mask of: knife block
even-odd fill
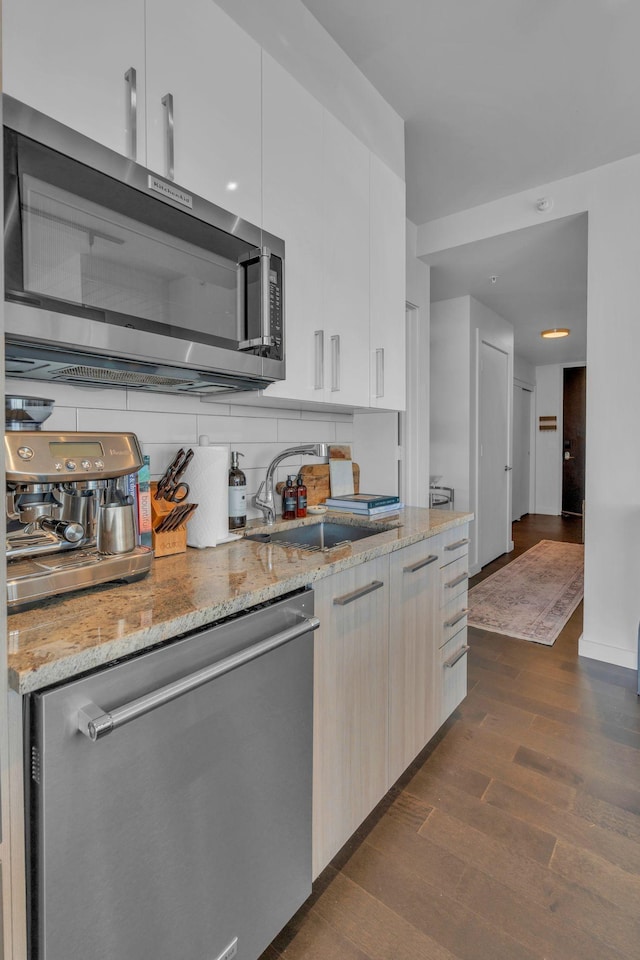
[[[157,482],[153,481],[150,486],[151,492],[152,538],[152,546],[155,558],[186,552],[187,546],[187,534],[186,523],[173,530],[156,533],[155,529],[163,518],[167,516],[177,505],[162,499],[155,499],[155,493],[157,489]]]

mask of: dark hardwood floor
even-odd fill
[[[577,657],[582,618],[580,605],[551,648],[470,628],[469,687],[468,697],[313,886],[313,894],[260,960],[557,960],[636,960],[640,955],[640,714],[635,672]],[[541,539],[580,540],[581,521],[531,515],[514,525],[515,551],[493,562],[472,581],[472,585]]]

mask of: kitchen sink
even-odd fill
[[[322,521],[315,524],[296,527],[291,529],[267,532],[266,531],[245,535],[245,539],[259,543],[272,543],[284,546],[293,546],[312,551],[325,551],[340,545],[376,535],[397,525],[383,525],[374,527],[328,521]]]

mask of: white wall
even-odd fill
[[[462,511],[472,509],[471,468],[471,343],[470,296],[431,303],[431,347],[430,392],[431,424],[430,475],[441,476],[443,485],[453,487],[455,492],[455,508]]]
[[[561,512],[562,458],[563,400],[563,366],[554,364],[536,367],[535,437],[536,441],[535,475],[535,513],[559,516]],[[538,419],[542,416],[557,416],[557,431],[540,431]]]
[[[406,337],[407,359],[407,413],[401,416],[402,435],[404,447],[404,495],[406,503],[425,507],[429,505],[428,482],[430,470],[430,390],[429,386],[430,354],[430,268],[416,256],[417,238],[417,227],[407,219],[406,244],[407,271],[406,276],[408,312]]]
[[[640,325],[636,319],[640,294],[640,154],[627,159],[486,204],[422,225],[418,230],[418,255],[422,256],[558,218],[585,212],[589,214],[589,247],[587,318],[587,431],[584,630],[579,648],[580,654],[632,668],[637,666],[637,632],[640,615],[640,446],[638,441],[637,412],[640,408],[640,379],[637,374],[637,359],[640,354]],[[553,200],[552,211],[540,215],[534,204],[543,195]]]
[[[247,478],[247,503],[256,491],[272,458],[286,447],[301,442],[324,442],[346,444],[352,443],[353,419],[351,414],[301,411],[216,403],[203,403],[197,398],[155,393],[143,394],[134,390],[85,388],[61,384],[40,385],[28,380],[7,380],[11,393],[48,396],[55,401],[54,412],[44,425],[44,429],[61,430],[120,430],[136,432],[144,453],[150,455],[152,479],[159,479],[179,448],[197,445],[200,434],[208,434],[211,444],[220,444],[244,454],[239,463]],[[322,462],[310,456],[286,459],[276,472],[276,480],[284,480],[301,465]],[[249,518],[263,516],[259,510],[249,506],[247,514]],[[188,469],[184,479],[189,480]]]

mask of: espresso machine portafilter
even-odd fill
[[[142,464],[142,455],[136,436],[130,433],[60,433],[21,428],[16,431],[9,429],[5,432],[8,608],[11,612],[50,596],[114,580],[137,580],[149,572],[153,556],[151,549],[136,545],[135,508],[132,496],[124,492],[122,481],[126,475],[136,473]]]

